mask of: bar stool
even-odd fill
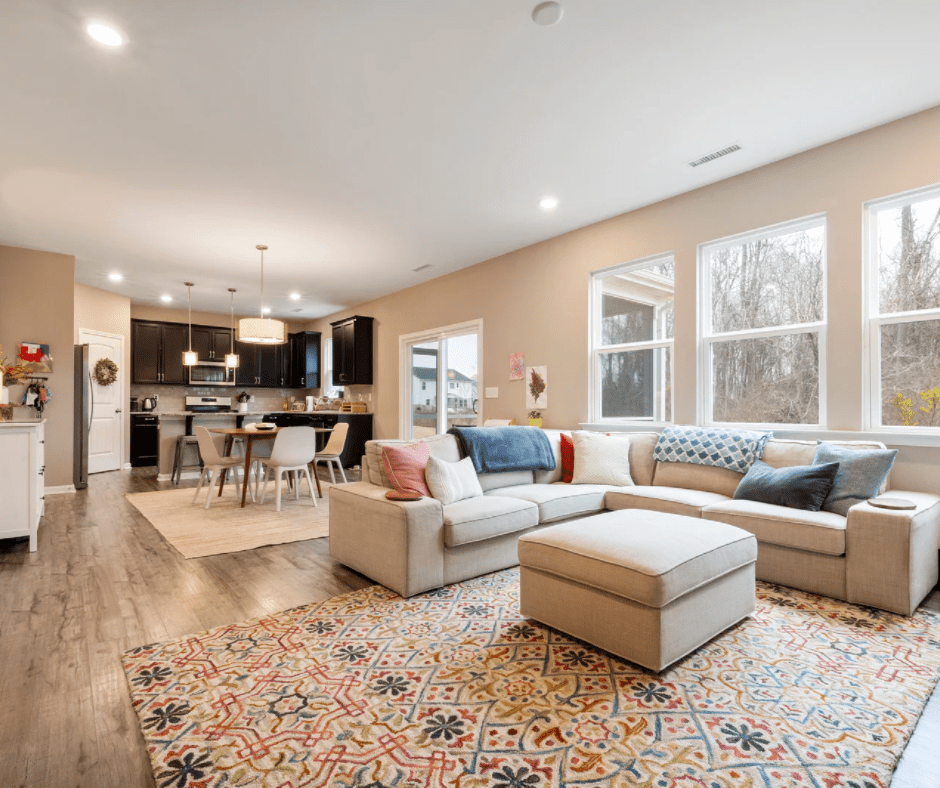
[[[198,442],[196,436],[192,435],[181,435],[177,438],[174,456],[171,480],[174,484],[179,484],[183,470],[201,468],[203,467],[201,456],[198,450]],[[184,464],[186,448],[190,446],[196,448],[198,462],[194,464]]]

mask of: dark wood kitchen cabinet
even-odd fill
[[[257,354],[258,346],[246,343],[237,343],[236,352],[239,356],[239,365],[236,371],[236,385],[242,387],[253,387],[258,385],[257,378],[258,373],[257,358]]]
[[[232,336],[231,329],[200,326],[193,326],[192,333],[193,350],[197,352],[199,361],[224,362],[226,355],[230,352]]]
[[[168,384],[185,385],[189,383],[188,370],[182,363],[182,353],[188,349],[188,327],[183,324],[163,323],[144,321],[132,321],[132,382],[144,384]]]
[[[248,387],[282,388],[289,386],[290,371],[289,366],[290,356],[289,345],[251,345],[247,343],[241,343],[237,349],[240,359],[240,364],[236,371],[236,386]]]
[[[369,384],[373,383],[373,317],[353,316],[343,320],[332,323],[333,385],[337,386]]]
[[[293,388],[319,388],[321,384],[320,379],[320,357],[321,333],[308,331],[290,335],[289,385]]]

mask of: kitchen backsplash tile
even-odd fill
[[[263,410],[278,411],[283,409],[284,400],[304,402],[306,391],[294,389],[242,389],[238,387],[201,386],[176,386],[131,384],[130,396],[140,398],[158,396],[158,411],[184,411],[186,396],[206,396],[231,397],[233,401],[233,408],[237,407],[236,397],[242,391],[246,391],[253,397],[248,406],[252,410]]]

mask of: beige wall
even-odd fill
[[[7,246],[0,246],[0,322],[0,342],[9,361],[15,361],[19,344],[25,342],[49,344],[54,370],[47,376],[52,399],[44,414],[47,420],[45,434],[46,466],[45,483],[48,488],[72,485],[73,447],[74,295],[75,260],[73,256]],[[17,408],[15,418],[35,418],[35,410]],[[22,387],[17,387],[10,392],[22,393]]]
[[[862,206],[865,201],[940,182],[940,108],[935,108],[668,200],[571,232],[317,321],[313,326],[329,334],[329,322],[354,313],[376,318],[374,407],[376,437],[398,435],[398,336],[481,317],[484,321],[483,386],[499,386],[498,400],[481,399],[485,418],[526,417],[523,381],[508,381],[508,357],[511,352],[524,352],[526,365],[548,365],[551,404],[544,412],[546,427],[571,427],[588,420],[588,294],[590,271],[672,250],[676,257],[675,410],[677,423],[696,422],[696,288],[697,244],[825,211],[828,219],[828,427],[840,430],[863,429]],[[893,479],[938,488],[936,449],[904,449]]]
[[[120,372],[124,376],[125,394],[124,414],[128,414],[131,380],[131,340],[130,333],[131,303],[129,298],[124,296],[92,287],[76,283],[74,294],[75,313],[74,318],[74,341],[79,342],[79,329],[85,329],[119,335],[124,338],[124,360]],[[130,462],[130,436],[129,421],[125,420],[123,443],[122,466]]]

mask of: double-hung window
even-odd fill
[[[873,427],[891,427],[925,429],[940,427],[940,185],[867,204],[867,274],[868,292],[871,422]]]
[[[704,424],[727,423],[761,425],[825,425],[826,271],[826,227],[823,215],[701,245],[699,251],[699,291],[700,347],[699,368],[701,420]]]
[[[672,363],[675,273],[674,257],[669,254],[621,265],[592,273],[591,340],[592,420],[639,420],[651,422],[669,422],[672,418]]]

